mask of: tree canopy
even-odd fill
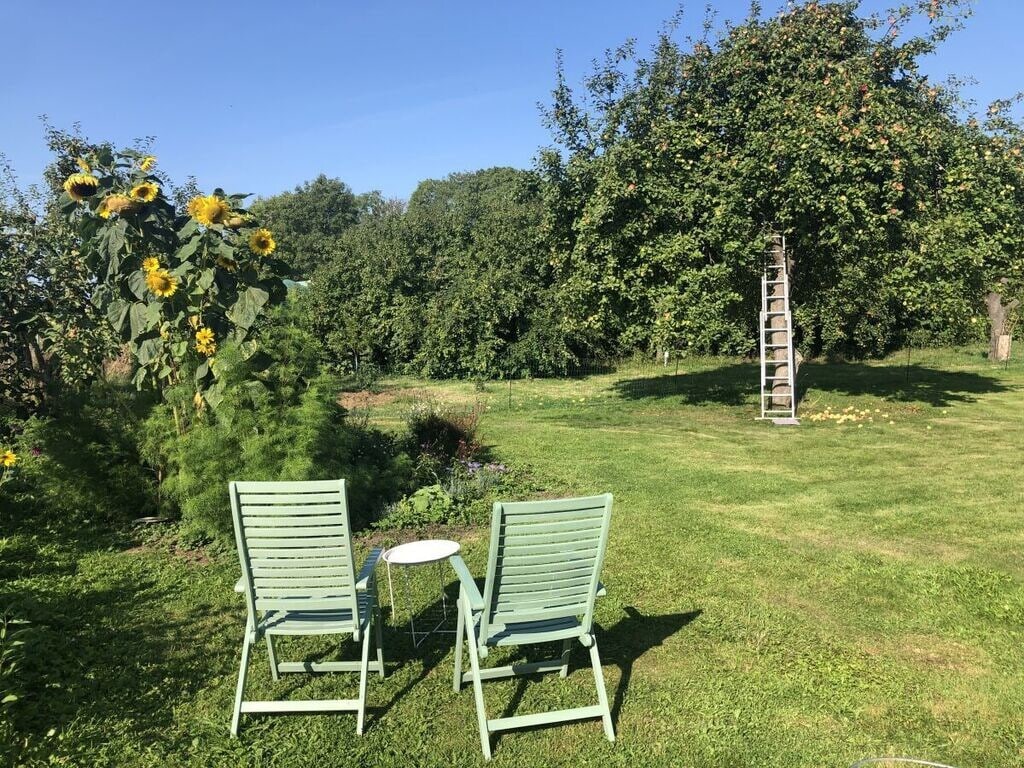
[[[857,2],[807,3],[763,20],[756,4],[749,18],[711,43],[707,37],[685,48],[665,31],[648,59],[635,59],[630,44],[610,53],[576,95],[561,72],[546,118],[559,147],[543,151],[539,165],[547,188],[546,218],[569,334],[591,346],[621,351],[663,346],[706,352],[748,352],[754,347],[763,238],[770,231],[785,232],[796,261],[793,294],[798,332],[808,353],[880,354],[904,342],[912,332],[934,341],[957,341],[971,335],[987,286],[1004,276],[1020,281],[1024,236],[1020,131],[1006,116],[1007,103],[992,105],[986,123],[960,119],[956,94],[929,82],[916,63],[954,28],[960,3],[927,1],[884,20],[857,16]],[[932,25],[923,37],[903,34],[916,11]]]

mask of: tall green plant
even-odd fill
[[[226,195],[219,188],[210,195],[193,197],[181,212],[163,194],[160,179],[153,171],[156,158],[132,151],[116,152],[102,148],[79,160],[81,168],[65,180],[63,210],[78,227],[85,255],[98,280],[91,297],[129,348],[136,365],[133,381],[140,388],[148,386],[163,390],[192,378],[197,406],[219,403],[223,391],[214,359],[218,346],[228,341],[245,344],[258,317],[269,306],[284,299],[286,291],[281,278],[289,272],[286,264],[272,257],[276,244],[272,235],[240,207],[246,195]]]

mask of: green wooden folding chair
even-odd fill
[[[245,594],[248,615],[231,727],[231,735],[237,735],[242,713],[357,711],[357,734],[363,732],[368,672],[385,673],[374,567],[380,555],[379,549],[370,553],[357,578],[354,567],[345,480],[306,482],[230,482],[229,487],[237,546],[243,575],[235,589]],[[243,699],[252,645],[265,637],[274,681],[284,672],[360,672],[358,699],[257,701]],[[353,641],[362,642],[361,661],[278,662],[273,639],[281,635],[326,635],[351,633]],[[371,624],[376,631],[377,661],[369,661]]]
[[[606,737],[613,742],[615,737],[593,624],[595,598],[605,592],[598,579],[607,544],[613,496],[606,494],[601,496],[536,502],[494,503],[489,557],[483,596],[460,556],[450,558],[460,581],[458,628],[455,653],[454,689],[459,692],[464,682],[472,682],[482,749],[486,760],[491,758],[490,735],[503,730],[601,717]],[[599,704],[542,713],[488,719],[481,686],[483,680],[558,671],[563,678],[568,674],[572,640],[577,640],[589,650]],[[511,646],[562,641],[562,655],[558,659],[482,669],[481,661],[487,657],[489,646]],[[471,671],[462,674],[463,634],[467,645]]]

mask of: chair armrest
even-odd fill
[[[374,574],[374,570],[383,552],[383,547],[377,547],[370,551],[357,577],[356,588],[359,591],[367,591]]]
[[[602,597],[607,595],[607,591],[603,583],[599,582],[598,581],[597,590],[594,596],[598,597]]]
[[[245,579],[242,575],[234,585],[234,590],[236,593],[243,594],[245,591]]]
[[[465,593],[472,611],[482,611],[484,607],[483,600],[478,587],[464,561],[459,555],[452,555],[449,560],[459,580],[461,588]]]

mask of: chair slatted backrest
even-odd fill
[[[533,502],[495,503],[493,512],[489,562],[484,592],[483,636],[487,636],[488,626],[582,616],[582,632],[589,633],[592,625],[594,602],[607,543],[613,496],[605,494],[600,496]]]
[[[354,618],[358,616],[355,574],[345,480],[290,482],[231,482],[229,486],[238,550],[245,581],[248,606],[255,622],[258,613],[270,611],[351,610]]]

